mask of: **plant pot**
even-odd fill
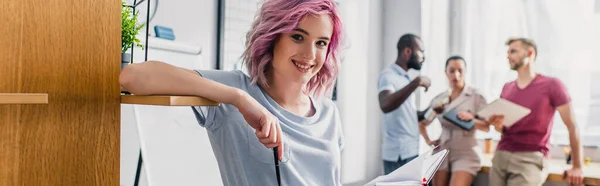
[[[122,53],[121,69],[122,71],[127,65],[131,64],[131,54],[127,53]]]
[[[122,53],[121,70],[123,70],[127,65],[131,64],[131,54],[127,53]],[[121,93],[130,94],[122,87],[120,87],[120,89]]]

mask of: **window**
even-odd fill
[[[224,26],[223,33],[223,41],[221,41],[223,45],[221,70],[241,70],[245,71],[241,64],[241,57],[245,49],[245,40],[247,32],[250,30],[252,22],[254,19],[260,5],[258,0],[222,0],[224,3],[224,16],[221,20]]]
[[[424,67],[423,73],[431,77],[434,84],[430,90],[442,90],[447,89],[446,77],[440,67],[444,67],[445,59],[452,55],[462,55],[467,61],[467,83],[479,89],[490,102],[498,98],[504,83],[516,79],[516,73],[508,69],[504,42],[511,37],[525,37],[534,39],[538,45],[539,54],[536,63],[536,72],[559,78],[567,87],[571,97],[576,120],[582,132],[585,145],[600,145],[588,139],[600,139],[600,115],[595,113],[600,113],[600,85],[594,82],[600,79],[600,65],[596,62],[600,57],[600,35],[600,13],[594,13],[593,1],[587,0],[561,1],[530,1],[508,0],[506,1],[451,1],[447,6],[449,11],[446,17],[438,15],[440,11],[434,11],[435,7],[445,3],[434,1],[423,1],[423,18],[423,36],[428,60]],[[568,144],[568,133],[558,112],[555,119],[551,140],[552,144]],[[445,28],[432,28],[440,22],[447,22],[449,34],[441,33],[437,36],[434,32],[444,32]],[[480,132],[476,135],[480,138],[490,137],[499,139],[500,135],[494,132],[486,133]],[[430,98],[438,92],[424,94],[421,105],[428,105]]]

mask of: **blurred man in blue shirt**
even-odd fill
[[[417,115],[417,111],[414,104],[414,97],[413,92],[420,86],[424,87],[426,91],[430,84],[430,79],[424,76],[420,76],[411,80],[406,71],[410,69],[420,70],[425,58],[424,57],[423,43],[418,36],[411,34],[405,34],[399,40],[397,46],[398,55],[396,61],[381,72],[378,82],[379,99],[380,107],[383,112],[382,127],[383,144],[382,147],[382,156],[384,163],[384,173],[388,174],[417,157],[419,146],[419,129]]]

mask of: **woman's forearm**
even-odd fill
[[[426,129],[426,126],[425,126],[421,124],[419,124],[419,129],[421,136],[423,136],[424,139],[427,144],[430,144],[431,142],[430,137],[429,139],[428,133]]]
[[[233,104],[238,101],[244,92],[236,88],[221,84],[204,78],[190,70],[185,69],[173,66],[162,62],[149,61],[142,63],[129,65],[122,70],[119,79],[121,86],[133,94],[140,95],[188,95],[204,97],[217,102]]]

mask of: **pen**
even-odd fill
[[[281,182],[280,173],[278,157],[278,147],[274,147],[273,149],[274,159],[276,174],[276,175],[278,186],[281,186]]]

